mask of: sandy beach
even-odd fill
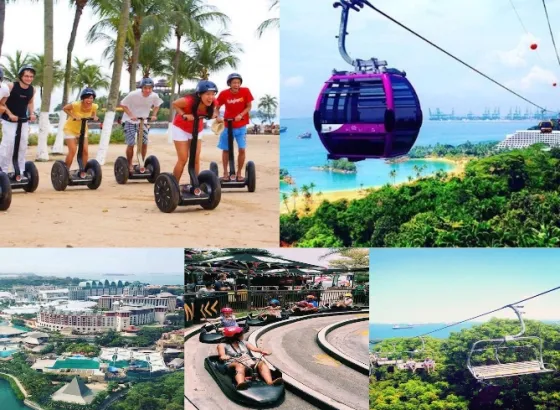
[[[58,192],[52,187],[50,172],[54,161],[64,157],[51,155],[50,162],[36,162],[40,175],[39,187],[34,193],[28,194],[21,190],[14,190],[11,208],[0,214],[0,223],[4,233],[0,241],[1,247],[255,247],[278,246],[279,228],[277,207],[279,194],[278,179],[279,157],[279,135],[248,135],[247,159],[255,162],[257,173],[256,192],[250,193],[245,189],[223,189],[220,205],[214,211],[207,211],[198,206],[180,207],[173,213],[167,215],[158,209],[154,200],[153,185],[144,180],[130,181],[125,185],[117,185],[113,170],[114,162],[118,156],[124,155],[125,145],[111,145],[103,171],[103,180],[100,188],[94,191],[84,187],[68,187],[66,191]],[[176,156],[173,144],[167,142],[167,134],[151,135],[148,154],[156,155],[161,165],[161,172],[171,172],[176,162]],[[217,136],[204,134],[201,161],[201,169],[208,169],[211,161],[220,161],[221,153],[216,147]],[[27,160],[35,159],[36,147],[28,147]],[[95,158],[98,146],[90,145],[90,158]],[[186,169],[181,183],[189,181]]]
[[[309,201],[306,201],[301,192],[295,199],[295,206],[299,215],[305,214],[305,208],[308,203],[310,208],[310,213],[312,213],[320,206],[323,201],[333,202],[345,199],[349,201],[363,198],[367,195],[369,191],[383,187],[379,185],[360,189],[360,188],[353,190],[327,191],[329,192],[314,193]],[[455,176],[459,176],[463,174],[467,163],[472,159],[466,158],[454,159],[434,157],[427,157],[429,158],[413,159],[416,161],[440,161],[449,163],[454,165],[453,169],[447,172],[450,177]],[[294,209],[294,198],[288,194],[289,197],[286,203],[281,201],[280,206],[280,210],[281,214],[286,214],[290,212]],[[402,185],[414,183],[414,180],[410,182],[406,181],[392,185],[397,187]]]

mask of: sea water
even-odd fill
[[[346,190],[352,190],[383,185],[389,183],[395,183],[406,182],[410,177],[417,178],[417,167],[427,166],[421,175],[425,176],[433,174],[439,170],[450,171],[455,167],[452,163],[437,161],[413,160],[401,163],[387,164],[382,160],[373,159],[357,162],[357,174],[344,174],[313,170],[312,167],[323,166],[327,161],[327,153],[314,129],[311,117],[301,119],[281,119],[281,125],[288,127],[287,131],[281,134],[280,141],[280,166],[288,171],[295,180],[296,185],[299,189],[303,185],[315,184],[314,192],[324,192]],[[537,121],[425,121],[422,127],[415,146],[435,145],[437,143],[453,145],[458,145],[469,141],[473,143],[503,140],[507,134],[536,125]],[[280,187],[281,192],[290,193],[295,186],[282,183]],[[308,131],[312,133],[312,139],[297,139],[298,135]],[[394,179],[389,175],[392,170],[397,171]]]
[[[25,410],[31,408],[24,405],[22,401],[18,400],[8,381],[4,379],[0,379],[0,401],[2,410]]]

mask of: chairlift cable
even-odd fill
[[[547,22],[548,24],[549,30],[554,48],[555,53],[559,64],[560,66],[560,56],[559,56],[557,47],[555,41],[553,33],[551,26],[547,9],[545,0],[542,0],[543,5]]]
[[[511,305],[516,305],[535,298],[560,289],[560,286],[553,288],[548,290],[532,296],[516,302],[508,304],[496,309],[478,315],[446,326],[437,329],[423,334],[415,337],[421,338],[428,335],[462,323],[470,321],[478,318],[507,308]]]
[[[382,11],[373,5],[367,0],[351,0],[353,3],[364,4],[409,32],[424,41],[458,62],[482,76],[502,88],[532,105],[538,108],[543,112],[557,112],[548,110],[530,100],[490,77],[466,62],[452,54],[416,32]]]

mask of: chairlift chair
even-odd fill
[[[393,351],[391,352],[374,351],[370,357],[371,359],[371,364],[374,366],[391,366],[398,365],[405,362],[401,359],[389,359],[397,355],[396,346],[397,345],[393,344]]]
[[[486,380],[520,376],[532,374],[540,374],[553,372],[557,370],[555,366],[543,363],[542,346],[542,338],[535,336],[523,336],[526,330],[522,315],[518,308],[523,308],[523,306],[518,306],[508,305],[516,314],[519,320],[521,327],[521,331],[515,335],[506,335],[502,338],[481,340],[474,343],[469,353],[467,361],[467,367],[475,379],[482,382]],[[534,360],[517,361],[509,363],[504,363],[499,357],[499,353],[503,351],[510,352],[528,347],[533,353]],[[479,352],[486,351],[493,345],[495,364],[473,365],[472,360],[473,355]],[[534,341],[538,342],[538,350],[533,343],[517,345],[511,345],[512,342],[521,342],[524,341]],[[476,347],[485,345],[486,347]]]
[[[421,349],[417,349],[413,351],[406,351],[402,353],[408,353],[409,357],[411,357],[411,361],[414,361],[415,365],[414,369],[410,369],[407,365],[408,361],[402,361],[402,363],[396,365],[399,370],[411,370],[424,369],[426,368],[424,359],[421,361],[417,361],[412,358],[415,355],[425,352],[425,343],[424,339],[420,336],[421,343],[422,341],[422,345]]]

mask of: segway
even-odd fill
[[[21,117],[17,119],[17,124],[12,161],[14,171],[5,173],[0,169],[0,174],[5,176],[0,176],[0,189],[2,193],[2,202],[0,205],[0,210],[4,210],[9,208],[11,201],[11,191],[15,189],[22,189],[27,192],[33,192],[37,189],[39,181],[39,173],[33,161],[25,161],[25,168],[22,174],[19,165],[19,150],[21,139],[22,124],[28,122],[29,118],[25,117]],[[6,185],[6,179],[7,177],[10,189],[8,190]]]
[[[204,170],[197,176],[195,172],[195,163],[198,146],[198,126],[199,118],[198,114],[194,114],[194,124],[188,163],[188,171],[190,179],[190,184],[180,185],[172,173],[161,173],[156,179],[154,186],[155,201],[158,207],[162,212],[169,213],[173,212],[178,206],[189,206],[198,205],[207,210],[213,210],[219,205],[221,198],[221,187],[217,176],[212,172],[208,170]]]
[[[79,170],[69,170],[64,161],[58,160],[54,163],[51,172],[51,179],[54,189],[58,191],[64,191],[69,186],[81,186],[85,185],[90,189],[95,190],[100,186],[102,179],[102,171],[101,166],[96,159],[89,160],[84,168],[83,159],[83,148],[85,137],[85,131],[87,122],[94,119],[90,117],[81,119],[81,127],[78,145],[77,159]]]
[[[233,126],[233,119],[226,119],[228,130],[228,142],[229,164],[229,180],[220,178],[219,180],[222,188],[242,188],[247,187],[249,192],[254,192],[256,188],[256,171],[254,162],[248,161],[245,168],[245,177],[243,181],[237,181],[237,177],[235,165]],[[210,169],[215,175],[219,177],[219,168],[216,162],[211,162]]]
[[[160,173],[160,165],[158,160],[155,156],[151,155],[144,160],[142,155],[144,122],[148,119],[138,117],[139,121],[139,125],[136,139],[137,143],[137,154],[138,164],[133,166],[133,173],[130,172],[127,158],[121,156],[116,159],[114,166],[114,172],[117,183],[122,184],[126,184],[129,179],[146,179],[153,184]]]

